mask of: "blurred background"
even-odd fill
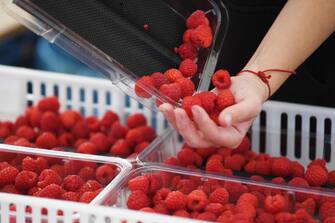
[[[99,77],[96,72],[93,71],[58,47],[49,43],[22,26],[3,12],[0,10],[0,64],[38,69],[43,70],[67,73],[75,75],[79,75]]]

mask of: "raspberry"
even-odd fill
[[[94,180],[89,180],[83,184],[78,191],[81,195],[82,194],[89,191],[94,191],[98,190],[102,188],[101,184]]]
[[[172,211],[176,211],[178,210],[185,209],[187,201],[186,199],[186,195],[178,191],[173,191],[168,194],[165,200],[165,204],[168,209]]]
[[[193,96],[189,96],[184,98],[183,97],[182,106],[182,107],[191,119],[193,119],[193,114],[191,108],[196,105],[201,106],[202,106],[201,101],[202,100],[198,97]]]
[[[42,157],[38,157],[35,159],[32,158],[28,156],[22,160],[22,170],[32,171],[38,174],[43,170],[48,168],[48,163],[46,159]]]
[[[181,87],[179,83],[173,83],[171,84],[165,84],[161,86],[159,90],[161,94],[165,96],[169,102],[177,102],[181,98],[182,90],[181,92]]]
[[[334,170],[328,173],[328,179],[327,183],[333,186],[335,186],[335,170]]]
[[[273,215],[269,213],[263,212],[262,214],[258,215],[256,219],[255,218],[255,223],[275,223],[275,219]]]
[[[170,83],[166,76],[162,73],[158,72],[156,72],[152,74],[151,77],[153,81],[155,88],[158,89],[164,84],[168,84]]]
[[[217,96],[217,95],[212,92],[202,92],[196,95],[199,99],[200,98],[201,103],[200,103],[203,108],[205,109],[208,114],[213,114],[215,111],[215,107],[216,107],[215,103]]]
[[[196,74],[198,70],[198,66],[197,64],[192,61],[194,60],[189,59],[185,59],[180,63],[179,68],[180,72],[182,73],[184,77],[188,78],[192,77]]]
[[[31,142],[33,142],[34,141],[36,137],[36,133],[35,132],[31,127],[27,126],[21,126],[16,130],[16,134],[19,138],[20,137],[24,138]]]
[[[34,195],[38,197],[50,198],[59,199],[61,198],[63,193],[64,193],[63,189],[59,185],[55,184],[51,184],[49,185],[35,193]]]
[[[168,214],[169,211],[168,210],[165,205],[166,204],[161,203],[154,206],[154,208],[155,212],[161,214]]]
[[[304,177],[305,170],[304,166],[299,163],[300,162],[294,161],[290,163],[291,175],[293,177]]]
[[[290,176],[291,172],[290,165],[290,160],[288,158],[284,157],[276,157],[278,158],[273,158],[272,165],[272,173],[274,176],[285,177]]]
[[[212,222],[216,220],[216,217],[213,213],[209,212],[202,212],[204,213],[200,213],[195,219],[206,221],[210,221]]]
[[[141,208],[149,207],[151,203],[151,202],[150,198],[142,191],[138,190],[137,191],[133,191],[129,196],[127,202],[127,206],[129,209],[138,210],[143,209]]]
[[[245,160],[244,156],[243,156],[239,154],[235,154],[235,155],[227,157],[224,161],[224,164],[225,168],[231,169],[233,170],[240,171],[244,165],[245,164]]]
[[[191,42],[196,46],[200,48],[208,48],[212,45],[213,37],[212,31],[210,26],[206,25],[200,25],[192,31],[191,36]]]
[[[130,115],[127,119],[127,124],[130,129],[136,128],[141,126],[145,126],[147,123],[146,117],[142,114],[137,113],[137,114]]]
[[[140,190],[144,192],[144,193],[148,193],[149,189],[149,183],[150,183],[148,178],[144,176],[138,176],[138,177],[131,179],[128,183],[128,188],[133,191],[138,190]]]
[[[115,143],[111,148],[110,153],[113,155],[125,157],[129,156],[131,153],[131,149],[127,141],[123,139],[119,139],[119,140],[115,142]]]
[[[296,177],[292,179],[288,182],[289,185],[297,187],[308,187],[309,185],[307,181],[304,178]],[[308,194],[298,192],[297,191],[295,195],[297,200],[301,202],[305,200],[308,196]]]
[[[0,124],[0,138],[3,139],[8,137],[11,133],[11,132],[8,127],[7,127],[4,125]],[[10,143],[5,143],[8,144]]]
[[[100,125],[101,123],[101,128],[104,130],[109,130],[113,124],[114,123],[118,121],[119,121],[119,117],[118,116],[115,112],[111,111],[107,111],[104,115],[102,119],[101,120]]]
[[[328,174],[326,170],[322,167],[318,165],[313,165],[309,167],[308,168],[306,172],[305,177],[305,178],[309,184],[309,185],[314,186],[321,186],[325,184],[327,182],[328,178]]]
[[[90,132],[89,127],[86,121],[82,120],[81,120],[77,122],[76,123],[71,130],[72,135],[76,138],[74,139],[83,139],[88,137]]]
[[[180,78],[177,80],[176,81],[177,84],[178,82],[181,88],[181,98],[184,98],[188,96],[192,96],[194,94],[195,90],[195,86],[194,84],[190,79],[186,78]]]
[[[99,132],[100,133],[94,133],[90,138],[90,142],[94,144],[95,145],[98,152],[104,153],[108,152],[109,148],[110,148],[110,144],[109,144],[107,136],[103,133]]]
[[[73,138],[72,134],[71,134],[67,132],[63,133],[59,136],[57,140],[59,144],[59,146],[64,147],[73,147],[74,142],[74,138]]]
[[[207,212],[210,212],[216,215],[217,216],[219,216],[224,210],[224,206],[220,203],[210,203],[208,204],[207,204],[204,210]]]
[[[2,170],[8,167],[11,167],[11,165],[6,162],[1,162],[0,165],[0,170]]]
[[[181,217],[188,218],[190,218],[191,217],[189,213],[185,210],[179,210],[175,212],[174,211],[173,216]]]
[[[139,128],[134,128],[136,129],[130,129],[127,133],[126,138],[125,138],[128,144],[132,147],[133,147],[140,143],[144,141],[144,137],[143,132],[141,132]]]
[[[256,169],[255,173],[262,175],[271,175],[272,168],[271,166],[271,162],[268,160],[260,160],[256,161]]]
[[[257,167],[257,162],[256,160],[252,160],[250,161],[246,164],[244,168],[245,172],[250,173],[256,173],[256,168],[257,170],[256,165]]]
[[[234,217],[234,221],[232,222],[239,222],[236,220],[238,220],[242,222],[249,222],[254,220],[257,214],[256,212],[256,208],[251,204],[250,203],[242,202],[243,203],[238,203],[235,208],[236,215]],[[241,221],[242,219],[244,221]]]
[[[89,142],[85,142],[81,144],[77,150],[79,153],[90,154],[98,154],[98,149],[96,145],[91,142],[87,141]]]
[[[35,146],[34,144],[30,143],[27,139],[23,138],[20,138],[14,142],[13,145],[17,146],[28,147],[34,148]]]
[[[188,29],[184,32],[183,37],[183,43],[191,43],[191,36],[193,29]]]
[[[335,217],[335,202],[326,202],[322,204],[321,205],[319,209],[319,218],[321,221],[321,222],[328,218],[333,217]]]
[[[157,174],[147,174],[146,176],[149,180],[149,193],[152,194],[156,193],[156,192],[162,188],[163,184],[163,182],[161,176]]]
[[[23,125],[27,126],[29,125],[29,121],[26,116],[20,116],[16,118],[14,125],[14,130],[18,129],[20,126],[25,126]]]
[[[49,168],[54,171],[62,178],[64,177],[65,173],[64,174],[64,169],[63,165],[62,165],[57,164],[53,165]]]
[[[144,151],[150,144],[147,142],[143,142],[139,144],[135,147],[134,152],[138,154]]]
[[[279,213],[275,215],[275,222],[278,223],[290,223],[295,221],[295,216],[291,214],[286,212],[281,212],[283,213]]]
[[[316,222],[312,216],[304,209],[300,209],[296,211],[294,215],[295,215],[295,222],[301,222],[306,223],[304,222],[312,223],[316,223]]]
[[[159,189],[153,197],[153,201],[155,205],[157,205],[163,203],[164,203],[164,201],[168,195],[171,191],[170,189],[166,188],[162,188],[160,189]]]
[[[56,147],[58,143],[56,138],[54,134],[50,132],[43,132],[36,140],[36,146],[40,148],[46,149],[50,149]]]
[[[27,118],[30,125],[30,126],[35,127],[40,127],[40,121],[43,113],[36,107],[32,106],[28,108],[27,107],[26,114],[26,118]]]
[[[301,209],[301,208],[306,210],[309,214],[313,216],[315,212],[316,208],[316,204],[315,200],[311,198],[307,198],[304,202],[300,203],[296,203],[295,208],[296,210]]]
[[[229,200],[229,195],[228,191],[224,188],[219,188],[215,189],[210,195],[209,198],[210,202],[215,203],[219,203],[223,205],[227,204]]]
[[[195,149],[195,152],[201,156],[203,159],[204,157],[204,159],[209,157],[217,152],[217,148],[211,147],[212,148],[199,149]]]
[[[220,90],[227,89],[231,86],[231,82],[230,75],[228,71],[222,69],[215,72],[212,78],[212,82],[215,87]]]
[[[279,194],[276,195],[272,196],[268,196],[265,198],[264,205],[265,211],[272,214],[275,214],[286,210],[287,206],[286,198]]]
[[[99,189],[95,191],[89,191],[82,194],[79,200],[79,202],[84,203],[88,203],[92,202],[92,200],[102,191]]]
[[[96,117],[94,116],[88,116],[90,117],[86,117],[85,120],[88,125],[89,130],[92,132],[98,132],[100,129],[101,128],[100,123]]]
[[[113,180],[117,173],[117,169],[115,167],[110,165],[105,164],[103,165],[102,165],[96,169],[96,177],[97,181],[103,185],[107,185],[109,183]]]
[[[258,206],[259,202],[257,196],[253,195],[255,194],[249,193],[245,193],[243,194],[239,197],[239,198],[237,202],[237,204],[245,202],[250,204],[254,206],[256,209]]]
[[[232,211],[230,210],[223,212],[217,219],[216,221],[222,223],[232,223],[233,221],[233,216],[234,216]]]
[[[327,218],[322,222],[325,223],[335,223],[335,217],[329,217],[331,218]]]
[[[193,60],[197,58],[198,54],[198,49],[191,43],[183,43],[177,50],[177,52],[179,55],[183,60],[188,59],[189,59]],[[192,31],[191,37],[193,36],[193,32]]]
[[[205,169],[207,173],[208,172],[222,173],[226,170],[225,169],[223,165],[223,160],[222,156],[218,155],[212,155],[207,161]]]
[[[62,124],[65,128],[70,129],[74,126],[76,122],[80,120],[81,116],[77,111],[71,110],[67,110],[60,114],[60,119]]]
[[[198,26],[203,25],[209,25],[209,21],[206,16],[204,11],[200,10],[197,10],[191,14],[187,19],[186,22],[186,26],[191,29],[197,28]]]
[[[181,161],[183,164],[188,165],[194,165],[199,166],[201,165],[203,161],[201,157],[197,153],[192,150],[188,148],[184,148],[179,152],[177,156],[180,162]]]
[[[80,166],[78,165],[78,161],[74,160],[67,160],[64,164],[64,174],[67,175],[71,175],[78,174],[76,173],[80,170]]]
[[[206,193],[205,193],[201,190],[193,190],[192,192],[187,195],[187,205],[188,209],[189,209],[193,211],[199,211],[204,209],[209,202],[207,197]]]
[[[155,83],[153,79],[149,76],[144,76],[137,80],[134,90],[136,95],[143,98],[151,98],[152,95],[147,91],[155,87]]]
[[[170,69],[166,71],[165,71],[164,75],[169,82],[172,83],[177,81],[178,79],[183,77],[183,74],[178,69],[172,68]],[[161,86],[163,86],[162,84]]]
[[[10,184],[6,185],[2,188],[1,188],[0,192],[5,193],[16,194],[20,194],[20,190],[19,192],[14,185]]]
[[[119,122],[118,121],[116,122],[112,125],[109,135],[109,136],[115,139],[118,139],[125,138],[126,135],[128,130],[127,127],[124,126]]]
[[[176,189],[181,192],[185,194],[186,195],[190,193],[197,188],[197,184],[192,180],[188,179],[181,179],[177,184]]]
[[[239,153],[243,154],[249,151],[251,147],[251,143],[249,137],[247,136],[245,136],[242,140],[240,144],[237,148],[232,151],[234,153]]]
[[[70,191],[71,192],[67,192],[63,194],[62,195],[62,200],[70,201],[74,201],[75,202],[79,201],[80,195],[78,193]]]
[[[225,89],[224,91],[223,89],[217,97],[216,100],[216,105],[218,110],[221,111],[227,107],[231,106],[231,105],[235,104],[235,101],[234,96],[230,90],[229,89]]]
[[[59,108],[60,108],[60,104],[57,97],[53,96],[51,97],[47,97],[40,100],[37,105],[38,109],[43,112],[47,111],[58,112]]]
[[[91,180],[95,179],[95,170],[91,167],[84,167],[81,169],[80,170],[78,174],[84,181]]]
[[[37,182],[38,178],[38,176],[35,172],[29,171],[22,171],[18,173],[15,179],[15,188],[21,191],[24,191],[29,189],[35,186]]]
[[[240,196],[248,191],[247,187],[243,185],[240,183],[232,182],[228,182],[228,181],[224,183],[224,188],[228,191],[229,195],[229,200],[234,203],[235,202],[237,201]]]
[[[18,175],[19,171],[15,167],[9,166],[0,171],[0,185],[4,185],[14,183],[15,181],[15,177]]]
[[[326,165],[326,161],[322,159],[316,159],[318,160],[313,160],[308,166],[307,168],[312,167],[310,166],[316,165],[321,167],[325,169],[326,170],[327,170]]]
[[[279,184],[285,184],[286,182],[284,178],[280,177],[275,177],[277,178],[273,178],[271,181],[274,183]]]
[[[65,190],[74,192],[78,190],[84,183],[83,179],[80,176],[76,175],[68,175],[68,176],[64,178],[63,185],[63,187]]]
[[[48,111],[44,113],[43,114],[41,120],[41,131],[45,132],[49,131],[50,132],[57,132],[57,131],[61,125],[60,118],[55,113]]]
[[[53,170],[50,169],[46,169],[41,172],[41,173],[38,180],[37,185],[40,188],[44,188],[49,185],[52,184],[62,185],[61,184],[62,182],[62,178],[60,177],[58,173]]]

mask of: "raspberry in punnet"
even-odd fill
[[[135,190],[137,191],[133,191],[129,196],[127,202],[127,206],[129,209],[138,210],[143,209],[141,208],[149,207],[151,203],[151,200],[143,191],[139,190]]]
[[[119,139],[119,141],[118,139],[112,147],[111,146],[110,153],[113,155],[125,157],[129,156],[131,153],[131,149],[129,144],[126,140],[122,139]]]
[[[24,170],[36,172],[38,174],[43,170],[48,168],[48,163],[46,159],[42,157],[38,157],[35,159],[32,158],[28,156],[22,160],[22,169]]]
[[[61,122],[59,116],[53,112],[49,111],[46,111],[42,116],[40,125],[41,129],[41,131],[46,132],[53,132],[53,133],[57,132],[60,126],[61,126]]]
[[[37,105],[38,109],[43,112],[49,111],[57,113],[60,107],[60,104],[57,97],[53,96],[51,97],[47,97],[40,100]]]
[[[65,176],[63,183],[63,188],[68,191],[72,191],[75,192],[79,190],[80,188],[84,183],[84,181],[80,176],[76,175],[70,175],[66,177]]]
[[[202,48],[208,48],[212,45],[213,39],[213,35],[211,27],[207,25],[201,25],[196,28],[195,28],[191,34],[191,42],[196,46]]]
[[[155,84],[153,80],[150,76],[144,76],[137,80],[137,81],[135,85],[135,94],[140,97],[145,98],[151,98],[152,95],[148,92],[148,89],[156,87],[155,86]]]
[[[278,158],[273,158],[272,165],[272,174],[275,176],[286,177],[291,175],[291,173],[290,164],[291,164],[289,159],[285,157],[276,157]]]
[[[38,178],[38,180],[37,184],[38,188],[44,188],[51,184],[54,184],[61,185],[62,181],[62,179],[59,175],[58,173],[53,170],[49,169],[44,169],[41,173]]]
[[[96,177],[97,181],[103,185],[107,185],[109,183],[113,180],[117,173],[117,169],[115,167],[110,165],[105,164],[103,165],[102,165],[96,169]]]
[[[185,209],[185,208],[187,204],[187,200],[186,195],[178,191],[173,191],[168,194],[165,200],[165,204],[167,208],[171,211],[175,211]]]
[[[8,166],[0,171],[0,186],[5,186],[7,184],[11,184],[15,182],[15,179],[19,172],[20,171],[16,168],[12,166]]]
[[[35,172],[29,171],[20,171],[22,172],[18,173],[15,179],[15,188],[21,191],[24,191],[29,189],[35,186],[37,182],[38,178],[38,176]]]
[[[170,69],[166,71],[165,71],[164,75],[170,83],[176,82],[178,79],[183,77],[183,75],[178,69],[172,68]]]
[[[194,94],[195,90],[195,86],[194,84],[190,79],[186,78],[179,78],[179,79],[175,81],[180,85],[181,89],[181,98],[184,98],[188,96],[192,96]]]
[[[29,142],[33,142],[35,139],[37,135],[36,133],[31,127],[27,126],[21,126],[16,130],[16,134],[19,138],[20,137],[27,139]]]
[[[231,81],[229,72],[226,70],[224,70],[220,69],[214,73],[212,78],[212,82],[215,87],[220,90],[227,89],[231,86]]]
[[[274,214],[285,211],[287,207],[287,202],[284,196],[277,194],[278,195],[271,196],[267,196],[264,202],[264,208],[266,212]]]
[[[147,121],[146,118],[143,114],[137,113],[135,114],[130,115],[127,119],[127,124],[130,129],[136,128],[138,127],[147,125]]]
[[[202,105],[201,103],[201,99],[199,97],[193,96],[188,96],[184,98],[182,102],[182,107],[191,119],[193,119],[192,107],[196,105],[200,106]]]
[[[198,51],[197,47],[196,47],[191,43],[183,43],[177,50],[177,52],[179,55],[183,60],[187,59],[191,59],[192,60],[196,59],[198,55]],[[192,39],[193,33],[193,32],[192,32],[191,37]]]
[[[179,68],[180,72],[182,73],[184,77],[188,78],[192,77],[196,74],[198,70],[198,66],[193,60],[189,59],[185,59],[180,63]]]
[[[161,86],[159,90],[161,94],[165,96],[168,100],[172,100],[172,102],[177,102],[181,99],[182,93],[181,87],[179,83],[174,83],[170,84],[165,84]]]
[[[225,89],[220,92],[216,99],[216,108],[220,111],[221,111],[226,108],[230,106],[235,104],[235,100],[234,96],[230,90],[229,89]]]
[[[205,193],[201,190],[195,190],[188,194],[187,197],[187,205],[188,209],[192,210],[193,211],[199,211],[204,209],[209,202],[208,198],[206,193]]]
[[[144,192],[144,193],[148,193],[149,189],[150,183],[148,178],[144,176],[139,176],[132,179],[128,182],[128,188],[133,191],[140,190]]]
[[[183,43],[191,43],[191,34],[193,30],[194,29],[188,29],[184,32],[183,37]]]
[[[201,25],[209,25],[209,21],[206,16],[205,12],[201,10],[197,10],[194,12],[187,18],[186,23],[187,28],[193,29],[196,28]]]
[[[58,143],[57,139],[53,133],[49,132],[44,132],[37,138],[35,143],[37,147],[45,149],[50,149],[55,147],[59,144]]]
[[[155,88],[159,90],[160,87],[164,84],[168,84],[171,82],[168,79],[163,73],[159,72],[154,72],[156,73],[151,74],[151,77],[153,81]]]
[[[321,186],[325,184],[327,182],[328,178],[328,174],[326,170],[322,167],[318,165],[313,165],[309,167],[308,168],[305,174],[305,178],[310,185],[313,186]]]
[[[210,194],[209,198],[210,202],[215,203],[219,203],[223,205],[227,204],[229,201],[229,192],[224,188],[219,188],[215,190]]]

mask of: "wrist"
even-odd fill
[[[258,94],[260,101],[261,99],[261,103],[263,103],[270,97],[269,93],[269,89],[266,83],[265,83],[257,76],[251,73],[246,72],[242,72],[239,76],[243,79],[245,79],[249,84],[253,84],[257,90],[257,96]]]

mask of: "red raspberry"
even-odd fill
[[[17,146],[28,147],[34,148],[35,146],[34,144],[30,143],[27,139],[23,138],[19,138],[19,139],[15,141],[13,145]]]
[[[50,168],[50,169],[55,171],[61,178],[63,178],[65,174],[63,165],[55,164],[56,165],[52,165]]]
[[[161,176],[157,174],[147,174],[146,176],[149,180],[149,193],[152,194],[156,193],[156,192],[162,188],[163,184],[163,182]]]
[[[19,138],[20,137],[24,138],[31,142],[33,142],[35,139],[37,134],[36,133],[31,127],[27,126],[21,126],[16,130],[16,134]]]
[[[128,143],[131,147],[133,147],[140,143],[144,141],[144,136],[142,131],[138,128],[134,128],[136,129],[130,129],[127,133],[126,138],[125,138]]]
[[[75,123],[81,119],[81,115],[77,111],[71,110],[67,110],[60,114],[60,119],[62,124],[65,128],[70,129],[75,125]]]
[[[185,194],[186,195],[190,193],[197,188],[197,184],[192,180],[188,179],[181,179],[177,184],[176,189],[181,192]]]
[[[50,132],[43,132],[36,140],[36,146],[40,148],[46,149],[50,149],[56,147],[58,143],[56,138],[54,134]]]
[[[224,188],[228,191],[229,195],[229,200],[234,203],[235,202],[237,201],[240,196],[248,191],[248,188],[240,183],[233,182],[229,182],[227,180],[224,184]]]
[[[4,125],[0,124],[0,138],[3,139],[8,137],[11,133],[10,129]],[[9,144],[7,141],[6,144]]]
[[[125,157],[129,156],[131,153],[131,149],[128,142],[127,141],[123,139],[119,139],[111,148],[110,153],[113,155]]]
[[[72,175],[77,174],[81,167],[78,165],[78,161],[74,160],[67,160],[66,162],[65,160],[64,167],[64,174],[67,175]]]
[[[262,214],[258,215],[256,219],[255,218],[255,223],[275,223],[275,219],[273,215],[269,213],[263,212]]]
[[[215,109],[216,105],[215,104],[217,96],[215,93],[211,92],[202,92],[196,95],[196,96],[200,98],[201,102],[201,106],[205,109],[208,114],[212,114],[215,113]]]
[[[309,214],[313,216],[315,212],[316,208],[316,203],[314,199],[312,198],[307,198],[304,202],[300,203],[296,203],[295,208],[296,210],[301,209],[301,208],[306,210]]]
[[[84,181],[91,180],[95,179],[95,170],[91,167],[84,167],[81,169],[80,170],[78,174]]]
[[[164,203],[164,201],[168,195],[171,191],[170,189],[166,188],[162,188],[160,189],[159,189],[153,197],[153,201],[155,205],[157,205],[163,203]]]
[[[215,189],[210,195],[209,198],[210,202],[215,203],[219,203],[223,205],[227,204],[229,200],[229,195],[228,191],[224,188],[219,188]]]
[[[115,139],[118,139],[125,138],[126,135],[128,130],[127,127],[124,126],[119,122],[118,121],[116,122],[112,125],[109,135],[109,136]]]
[[[329,217],[331,218],[327,218],[322,222],[325,223],[335,223],[335,217]]]
[[[198,97],[192,96],[187,96],[189,97],[184,97],[182,103],[182,107],[191,119],[193,119],[193,114],[191,108],[196,105],[201,106],[202,106],[201,101],[202,100]]]
[[[204,11],[200,10],[197,10],[191,14],[187,19],[186,22],[186,26],[191,29],[197,28],[198,26],[203,25],[209,25],[209,21],[206,16]]]
[[[307,181],[304,178],[296,177],[292,179],[288,182],[289,185],[297,187],[308,187],[309,185]],[[308,194],[296,192],[296,199],[300,202],[302,202],[310,196]]]
[[[54,113],[50,111],[46,111],[48,112],[43,113],[41,120],[41,131],[45,132],[49,131],[50,132],[57,132],[57,131],[61,125],[60,119],[57,114]]]
[[[321,222],[328,218],[333,217],[335,217],[335,202],[326,202],[322,204],[321,205],[319,211],[319,218],[321,221]]]
[[[114,166],[105,164],[103,165],[102,165],[96,169],[96,177],[97,181],[103,185],[106,185],[112,181],[117,174],[117,170]]]
[[[214,214],[210,212],[204,212],[202,213],[201,213],[198,215],[197,216],[195,219],[206,221],[208,221],[212,222],[216,220],[216,218],[215,214]]]
[[[20,116],[16,118],[13,129],[14,130],[18,129],[19,127],[24,125],[28,126],[29,125],[29,121],[26,116]]]
[[[274,183],[279,184],[285,184],[286,182],[284,178],[280,177],[275,177],[277,178],[273,178],[271,181]]]
[[[50,198],[57,199],[61,199],[62,195],[64,192],[64,190],[59,185],[55,184],[51,184],[49,185],[35,193],[34,195],[38,197]]]
[[[35,186],[37,182],[38,178],[38,176],[35,172],[29,171],[20,171],[22,172],[18,173],[15,179],[15,188],[21,191],[24,191],[29,189]]]
[[[28,156],[22,160],[22,170],[32,171],[37,173],[38,174],[43,170],[48,168],[48,163],[46,159],[42,157],[38,157],[35,159],[32,158]]]
[[[147,91],[150,90],[155,87],[155,83],[153,79],[149,76],[144,76],[137,80],[137,81],[135,85],[135,89],[134,90],[136,95],[143,98],[151,98],[152,95]]]
[[[231,106],[231,105],[235,104],[235,101],[234,96],[230,90],[229,89],[225,89],[224,91],[223,89],[217,97],[216,100],[216,105],[218,110],[221,111],[227,107]]]
[[[327,170],[326,165],[327,164],[325,160],[321,159],[317,159],[312,161],[311,162],[308,166],[307,168],[308,168],[314,165],[317,165],[325,169],[326,170]]]
[[[335,170],[334,170],[328,173],[328,179],[327,183],[333,186],[335,186]]]
[[[60,177],[58,173],[53,170],[50,169],[46,169],[41,172],[41,173],[38,180],[37,185],[40,188],[44,188],[49,185],[52,184],[62,185],[61,184],[62,182],[62,178]]]
[[[272,163],[272,174],[275,176],[286,177],[291,175],[291,173],[290,164],[291,164],[289,159],[285,157],[276,157],[278,158],[273,158]]]
[[[328,178],[328,174],[326,170],[322,167],[318,165],[313,165],[309,167],[308,168],[306,172],[305,177],[305,178],[310,185],[313,186],[321,186],[325,184],[327,182]]]
[[[138,210],[143,209],[141,208],[149,207],[151,203],[151,202],[150,198],[142,191],[138,190],[137,191],[133,191],[129,196],[127,202],[127,206],[129,209]]]
[[[8,184],[1,188],[0,192],[5,193],[16,194],[20,194],[20,190],[19,192],[13,184]]]
[[[100,122],[102,130],[109,130],[113,124],[114,123],[118,121],[119,121],[119,117],[115,112],[111,111],[107,111],[104,115],[102,119],[101,120],[101,124]]]
[[[224,164],[225,168],[231,169],[233,170],[240,171],[244,165],[246,161],[244,157],[245,156],[243,156],[239,154],[235,154],[233,155],[228,157],[224,160]]]
[[[213,37],[212,30],[210,26],[206,25],[200,25],[192,31],[191,36],[191,40],[194,45],[200,48],[208,48],[212,45]]]
[[[178,69],[172,68],[170,69],[166,71],[165,71],[164,75],[169,82],[172,83],[177,81],[178,79],[183,77],[183,74]]]
[[[197,64],[192,61],[194,60],[188,59],[184,59],[180,64],[179,69],[181,73],[182,73],[184,77],[188,78],[192,77],[196,74],[198,70],[198,66]]]
[[[68,191],[72,191],[74,192],[80,189],[80,188],[84,183],[83,179],[80,176],[76,175],[68,175],[68,176],[64,178],[63,184],[63,188]]]
[[[201,165],[203,161],[201,157],[197,153],[192,150],[188,148],[184,148],[179,152],[177,156],[180,162],[181,161],[183,164],[188,165],[192,165],[199,166]]]
[[[209,157],[217,152],[217,148],[211,147],[212,148],[199,149],[195,149],[195,152],[201,156],[203,159],[204,157],[204,159]]]
[[[214,154],[216,155],[212,155],[207,161],[206,166],[205,168],[207,172],[223,173],[225,170],[224,166],[223,165],[223,160],[222,156],[218,155]]]
[[[150,144],[147,142],[143,142],[139,144],[135,147],[134,152],[138,154],[144,151]]]
[[[183,43],[177,50],[177,52],[179,55],[183,60],[188,59],[189,59],[193,60],[197,58],[198,54],[198,49],[191,43]],[[192,31],[191,37],[193,36],[193,32]]]
[[[251,147],[251,143],[249,137],[247,136],[245,136],[238,147],[231,152],[235,153],[239,153],[243,154],[249,151]]]
[[[271,196],[267,196],[264,202],[264,207],[266,212],[273,214],[275,214],[286,210],[287,206],[287,202],[284,196],[277,194],[278,195]]]
[[[10,166],[5,168],[0,171],[0,186],[5,186],[3,185],[14,183],[15,181],[15,179],[19,172],[15,167]]]
[[[173,216],[181,217],[188,218],[190,218],[191,217],[189,213],[185,210],[179,210],[175,212],[174,211]]]
[[[51,97],[47,97],[40,100],[37,105],[38,109],[43,112],[47,111],[58,112],[59,108],[60,108],[60,104],[57,97],[53,96]]]
[[[59,146],[64,147],[73,147],[74,142],[74,138],[73,138],[72,134],[71,134],[67,132],[63,133],[59,136],[57,140],[59,144]]]
[[[194,84],[190,79],[186,78],[178,78],[180,79],[176,80],[176,83],[179,83],[181,88],[181,98],[184,98],[188,96],[192,96],[194,94],[195,90],[195,86]]]
[[[291,175],[293,177],[304,177],[305,170],[304,166],[299,163],[300,162],[294,161],[290,163]]]
[[[90,131],[93,132],[98,132],[101,128],[99,120],[94,116],[88,116],[90,117],[86,117],[85,120],[88,125]]]
[[[10,163],[9,165],[8,162],[1,162],[0,165],[0,170],[2,170],[8,167],[11,167]]]
[[[174,166],[178,166],[180,167],[184,165],[175,157],[170,157],[164,161],[164,164]]]
[[[304,209],[300,209],[296,211],[294,215],[295,217],[295,222],[301,222],[306,223],[304,222],[312,223],[316,223],[316,222],[313,217],[314,216],[312,216]]]
[[[183,43],[191,43],[191,34],[193,30],[194,29],[188,29],[184,32],[183,37]]]
[[[127,119],[127,124],[130,129],[136,128],[138,127],[147,125],[147,121],[145,116],[142,114],[138,113],[136,114],[130,115]]]
[[[89,142],[85,142],[81,144],[77,150],[79,153],[90,154],[98,154],[99,151],[98,150],[97,146],[91,142],[87,141]]]
[[[249,203],[243,202],[237,204],[234,211],[236,212],[236,214],[233,219],[235,220],[233,222],[249,222],[254,220],[257,214],[256,212],[256,208],[251,204]]]
[[[81,195],[82,194],[89,191],[94,191],[98,190],[102,188],[101,184],[94,180],[89,180],[83,184],[78,191]]]
[[[149,179],[145,176],[138,176],[138,177],[131,179],[128,183],[128,188],[133,191],[138,190],[140,190],[144,192],[144,193],[148,193],[149,192],[149,188],[150,184]]]
[[[291,214],[286,212],[281,212],[283,213],[279,213],[275,215],[275,222],[278,223],[290,223],[295,221],[295,216]]]
[[[262,175],[271,175],[272,168],[271,163],[269,160],[257,160],[256,163],[256,169],[255,173]]]
[[[161,94],[165,96],[169,102],[175,102],[179,101],[180,98],[181,100],[181,93],[182,95],[181,87],[179,83],[173,83],[171,84],[165,84],[161,86],[159,90]]]
[[[215,87],[220,90],[227,89],[231,86],[231,82],[230,75],[228,71],[222,69],[215,72],[212,78],[212,82]]]
[[[75,202],[79,201],[80,195],[78,193],[70,191],[71,192],[67,192],[63,194],[62,195],[62,199],[68,201],[73,201]]]
[[[155,212],[161,214],[168,214],[169,212],[165,205],[166,204],[161,203],[154,206],[154,208]]]
[[[165,200],[165,204],[167,208],[171,211],[175,211],[183,209],[185,209],[187,201],[186,199],[186,195],[178,191],[173,191],[168,194]]]
[[[32,106],[28,108],[27,108],[26,112],[26,116],[29,121],[30,126],[35,127],[40,127],[40,121],[43,113],[36,107]]]
[[[158,89],[164,84],[168,84],[170,83],[166,76],[162,73],[158,72],[156,72],[152,74],[151,77],[153,81],[155,88]]]
[[[76,123],[71,130],[72,135],[76,138],[74,139],[83,139],[88,137],[90,132],[89,127],[87,122],[83,120],[81,120],[77,122]]]
[[[256,160],[252,160],[250,161],[245,165],[244,170],[248,173],[256,173],[257,166],[257,162]]]
[[[256,208],[257,208],[259,203],[258,198],[258,197],[251,193],[245,193],[243,194],[239,197],[239,198],[237,202],[237,204],[246,202],[247,203],[251,204],[252,205]]]
[[[109,144],[107,136],[103,133],[99,132],[100,133],[94,133],[90,138],[90,142],[94,144],[95,145],[98,152],[104,153],[108,152],[109,148],[110,148],[110,144]]]
[[[222,223],[233,223],[233,217],[234,215],[232,211],[230,210],[223,212],[217,219],[216,221]]]
[[[195,211],[199,211],[204,209],[209,202],[208,197],[207,199],[207,194],[205,193],[201,190],[194,190],[189,194],[187,196],[187,206],[189,210]]]
[[[95,197],[101,192],[101,189],[99,189],[95,191],[89,191],[82,194],[79,200],[79,202],[84,203],[88,203],[92,202]]]
[[[216,215],[217,216],[219,216],[224,210],[224,206],[220,203],[210,203],[208,204],[207,204],[204,210],[207,212],[210,212]]]

